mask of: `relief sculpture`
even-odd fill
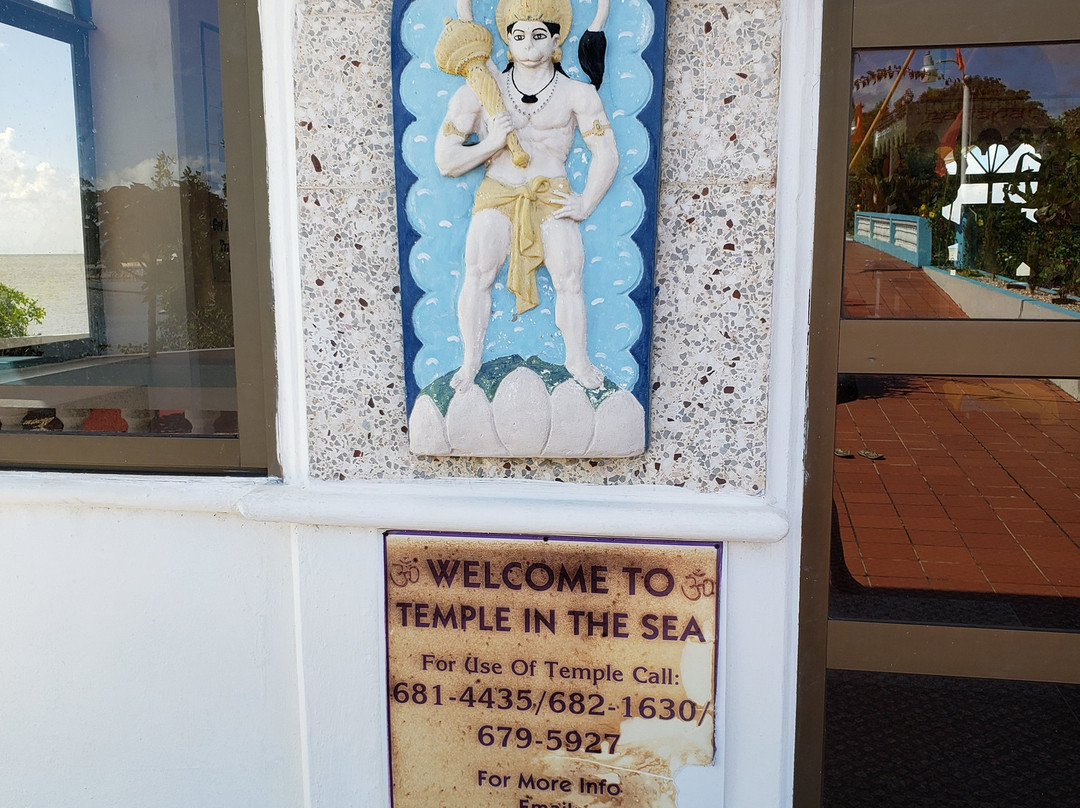
[[[404,68],[396,72],[400,105],[416,119],[401,127],[398,185],[410,446],[416,454],[512,457],[624,457],[645,450],[653,231],[656,149],[638,115],[654,98],[653,77],[640,54],[655,32],[651,6],[637,2],[550,0],[457,1],[456,16],[437,16],[446,5],[435,0],[415,0],[399,15]],[[610,52],[605,26],[619,28]]]

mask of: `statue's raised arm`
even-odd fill
[[[492,37],[487,28],[472,21],[470,0],[458,0],[458,19],[448,19],[444,21],[445,28],[435,48],[435,56],[438,66],[445,72],[464,77],[485,111],[493,117],[506,110],[498,85],[487,67],[492,51]],[[522,167],[528,164],[529,157],[521,147],[515,132],[511,131],[505,135],[505,144],[513,156],[514,164]]]

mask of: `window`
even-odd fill
[[[268,404],[263,360],[269,297],[263,263],[266,253],[265,161],[260,147],[261,98],[250,82],[258,78],[256,13],[241,0],[126,0],[119,2],[0,0],[0,194],[5,214],[0,224],[0,466],[151,470],[260,471],[269,468]]]

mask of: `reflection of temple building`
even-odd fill
[[[955,240],[948,248],[948,260],[958,267],[971,267],[974,253],[973,233],[965,233],[965,213],[982,206],[1024,202],[1038,188],[1036,180],[1042,161],[1037,145],[1052,121],[1041,102],[1032,100],[1029,92],[1010,89],[1000,79],[969,75],[965,81],[927,90],[917,99],[910,89],[875,124],[866,151],[872,162],[865,169],[873,180],[853,202],[855,209],[921,216],[941,215],[956,226]],[[936,179],[955,178],[947,191]],[[861,128],[861,110],[856,109],[854,131]],[[1024,208],[1025,215],[1034,222],[1034,209]]]
[[[895,109],[883,116],[873,137],[873,155],[878,156],[910,142],[928,148],[954,147],[958,141],[962,111],[962,102],[959,90],[948,89],[941,91],[930,90],[919,99],[904,103],[902,98]],[[1013,144],[1039,134],[1052,122],[1042,105],[1023,97],[981,96],[979,90],[985,87],[1000,88],[999,82],[984,82],[973,76],[971,119],[972,143],[984,146],[998,142]],[[944,92],[950,93],[948,98],[939,97]]]

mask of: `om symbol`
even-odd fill
[[[390,566],[389,578],[392,583],[399,587],[403,587],[409,584],[418,582],[420,577],[420,570],[416,563],[417,559],[393,562]]]
[[[715,582],[704,572],[699,569],[688,574],[685,579],[681,587],[681,591],[686,598],[691,601],[696,601],[703,597],[712,597],[716,592]]]

